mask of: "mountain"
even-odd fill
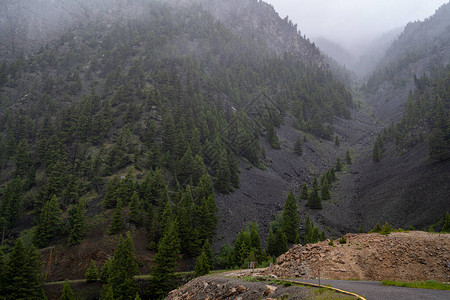
[[[443,228],[443,224],[436,224],[449,208],[446,199],[448,193],[447,124],[448,112],[447,67],[428,68],[428,54],[411,64],[416,67],[423,62],[426,75],[410,73],[410,64],[391,76],[389,71],[379,78],[376,72],[363,89],[349,90],[351,76],[336,76],[336,69],[289,19],[281,19],[272,6],[257,0],[229,1],[182,0],[158,1],[127,0],[109,1],[66,0],[38,2],[6,2],[0,21],[9,26],[2,27],[1,46],[5,58],[0,67],[0,216],[7,266],[12,264],[8,254],[36,245],[48,270],[47,281],[83,278],[92,260],[102,268],[107,285],[104,292],[136,294],[132,274],[153,274],[145,296],[161,296],[176,285],[174,270],[204,272],[210,267],[229,268],[243,265],[250,260],[268,264],[293,243],[308,243],[346,232],[371,229],[377,223],[387,221],[396,227]],[[402,58],[399,43],[395,42],[390,51]],[[122,272],[118,257],[128,264],[129,272]],[[444,58],[447,50],[443,45],[438,52]],[[394,72],[397,62],[385,64]],[[423,25],[436,24],[431,16]],[[115,270],[113,278],[107,272],[109,266]]]
[[[354,56],[350,54],[348,50],[344,49],[343,47],[336,43],[325,38],[321,37],[317,38],[315,38],[314,41],[321,51],[325,54],[329,56],[338,62],[342,65],[353,67],[354,65]]]
[[[391,45],[373,73],[367,81],[366,86],[366,90],[373,93],[378,91],[378,95],[384,94],[383,97],[377,97],[382,101],[386,100],[386,103],[376,102],[370,102],[382,120],[390,122],[391,120],[398,119],[401,115],[401,105],[404,104],[408,91],[413,88],[414,83],[413,80],[415,74],[418,78],[427,73],[435,67],[442,65],[447,65],[450,61],[449,53],[450,41],[449,30],[450,22],[448,18],[450,14],[450,4],[448,3],[441,6],[434,15],[423,21],[418,21],[407,24],[402,33]]]
[[[305,153],[313,153],[323,143],[332,149],[333,125],[336,118],[348,119],[354,103],[350,91],[331,74],[317,48],[301,35],[291,21],[280,19],[271,6],[259,1],[198,2],[194,1],[133,1],[97,2],[73,1],[57,2],[47,1],[41,10],[34,10],[35,3],[26,2],[8,3],[2,22],[14,20],[9,35],[3,34],[2,46],[9,56],[0,66],[1,105],[0,116],[0,202],[5,253],[11,251],[17,237],[40,248],[47,264],[54,255],[49,281],[83,277],[91,259],[102,265],[110,257],[121,233],[131,230],[142,273],[149,273],[152,259],[170,228],[176,228],[182,245],[183,269],[190,270],[205,244],[212,241],[214,249],[229,241],[251,220],[261,223],[262,234],[266,235],[269,223],[279,211],[278,202],[284,201],[284,193],[294,187],[285,179],[302,164],[307,163],[314,172],[327,168],[335,156],[323,160],[317,155],[311,163],[292,152],[294,139],[306,136],[312,145],[305,144]],[[268,209],[261,215],[251,212],[253,207]],[[30,39],[37,29],[42,30],[35,42]],[[238,217],[228,218],[229,213]]]
[[[372,151],[365,154],[356,170],[359,174],[350,176],[358,183],[352,185],[355,189],[354,197],[342,211],[354,212],[362,227],[366,229],[370,224],[387,221],[398,227],[406,227],[410,224],[420,228],[426,228],[435,223],[450,209],[447,195],[450,189],[450,167],[448,157],[449,135],[449,125],[450,105],[448,101],[448,69],[450,50],[449,36],[450,4],[445,4],[437,10],[435,14],[422,22],[409,23],[399,37],[392,44],[376,70],[367,81],[365,88],[367,104],[373,119],[377,124],[372,141]],[[338,212],[331,212],[327,222],[338,222],[344,216]]]

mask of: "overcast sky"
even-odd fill
[[[316,37],[324,37],[338,43],[347,48],[352,48],[352,45],[364,44],[386,32],[396,28],[402,27],[411,21],[422,20],[430,16],[443,4],[450,0],[263,0],[273,5],[282,18],[288,16],[295,23],[297,23],[301,32],[312,39]]]

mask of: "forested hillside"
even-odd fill
[[[449,32],[450,22],[448,17],[450,13],[450,4],[447,3],[441,6],[434,15],[423,21],[417,21],[408,23],[404,30],[397,40],[394,41],[384,57],[379,64],[378,70],[374,72],[367,82],[367,89],[375,92],[384,81],[390,81],[395,87],[404,86],[412,76],[414,74],[420,76],[425,72],[429,71],[431,67],[448,64],[450,60],[448,49],[450,40]]]
[[[134,14],[127,9],[123,16],[118,11],[89,18],[75,28],[68,30],[56,40],[41,46],[36,53],[3,62],[0,69],[0,162],[2,249],[8,253],[20,235],[27,248],[32,243],[39,248],[58,246],[67,251],[81,243],[86,236],[101,241],[136,227],[142,233],[149,253],[158,252],[154,262],[162,264],[165,256],[177,257],[179,253],[163,254],[168,248],[179,249],[186,258],[196,257],[210,246],[219,218],[215,197],[239,189],[239,162],[244,161],[261,169],[265,169],[265,140],[274,149],[281,148],[275,128],[282,126],[286,114],[293,118],[295,127],[324,139],[333,138],[333,117],[349,118],[353,102],[349,91],[326,69],[316,48],[299,35],[291,22],[280,20],[271,7],[256,1],[241,2],[260,9],[277,21],[269,26],[286,31],[295,39],[276,49],[267,43],[278,45],[270,36],[261,41],[253,26],[248,25],[244,17],[264,23],[264,18],[258,12],[237,14],[239,29],[217,19],[209,12],[215,4],[204,9],[200,4],[177,7],[153,1],[140,7],[139,13]],[[182,247],[167,244],[178,235]],[[304,48],[288,50],[286,45],[300,46]],[[229,14],[237,9],[229,3]],[[99,264],[105,263],[103,256],[97,258]]]

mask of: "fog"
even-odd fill
[[[311,39],[324,38],[342,46],[355,56],[361,56],[366,50],[367,46],[384,34],[398,28],[402,28],[409,22],[424,19],[432,15],[443,4],[449,0],[263,0],[273,5],[282,18],[288,16],[293,22],[297,24],[302,33]]]

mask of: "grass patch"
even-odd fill
[[[429,289],[446,290],[450,290],[450,284],[446,283],[442,283],[432,280],[425,281],[407,282],[395,281],[389,280],[385,280],[380,283],[385,286],[398,286],[403,287],[418,288]]]

